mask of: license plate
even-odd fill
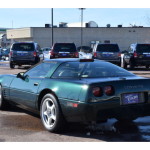
[[[28,52],[24,51],[17,51],[17,55],[20,56],[27,56],[28,54]]]
[[[60,54],[63,56],[67,56],[67,54]]]
[[[112,57],[114,53],[108,52],[103,52],[102,55],[104,57]]]
[[[103,57],[111,57],[113,55],[111,54],[103,54]]]
[[[141,103],[140,98],[141,98],[141,94],[139,93],[129,93],[127,94],[123,94],[122,97],[122,104],[126,104],[124,105],[128,104],[132,104]]]
[[[24,56],[26,54],[22,53],[19,53],[16,55],[20,56]]]

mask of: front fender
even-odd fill
[[[5,99],[9,100],[10,96],[9,88],[10,88],[11,83],[16,76],[17,75],[0,75],[0,84],[1,84],[3,89],[2,89],[4,93],[5,91],[5,95],[3,95]]]

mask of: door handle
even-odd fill
[[[38,86],[38,83],[34,83],[34,86]]]

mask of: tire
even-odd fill
[[[2,86],[0,84],[0,110],[5,110],[7,107],[7,102],[4,100],[2,92]]]
[[[56,97],[51,94],[47,94],[43,97],[40,108],[40,112],[41,120],[44,126],[48,131],[53,132],[59,132],[63,130],[65,126],[66,122],[65,121],[62,113],[61,110],[59,103],[58,104]]]
[[[150,65],[146,65],[146,67],[145,65],[146,69],[149,69]]]
[[[5,55],[3,58],[4,62],[6,59]]]
[[[127,64],[124,59],[122,63],[121,61],[121,67],[125,69],[127,69]]]
[[[10,68],[13,69],[15,68],[15,66],[11,61],[10,63]]]
[[[119,122],[124,123],[129,123],[134,122],[132,121],[138,118],[135,117],[133,118],[127,118],[129,119],[125,118],[126,119],[121,118],[117,119]]]
[[[133,61],[131,59],[129,63],[130,69],[134,69],[135,66]]]

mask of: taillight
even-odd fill
[[[104,89],[105,94],[109,96],[113,95],[115,91],[114,90],[113,86],[109,85],[110,86],[105,86]]]
[[[54,54],[54,52],[52,51],[50,51],[50,55],[53,56]]]
[[[75,52],[75,57],[79,57],[79,56],[78,52]]]
[[[95,51],[94,53],[94,57],[97,57],[97,53]]]
[[[12,56],[13,55],[13,51],[10,51],[9,55]]]
[[[135,58],[139,56],[138,55],[135,51],[134,53],[134,56]]]
[[[37,53],[35,52],[33,52],[33,56],[36,57],[37,55]]]
[[[118,57],[121,57],[121,53],[118,53]]]
[[[98,87],[94,87],[92,90],[93,95],[97,97],[99,97],[103,95],[103,93],[102,88]]]

